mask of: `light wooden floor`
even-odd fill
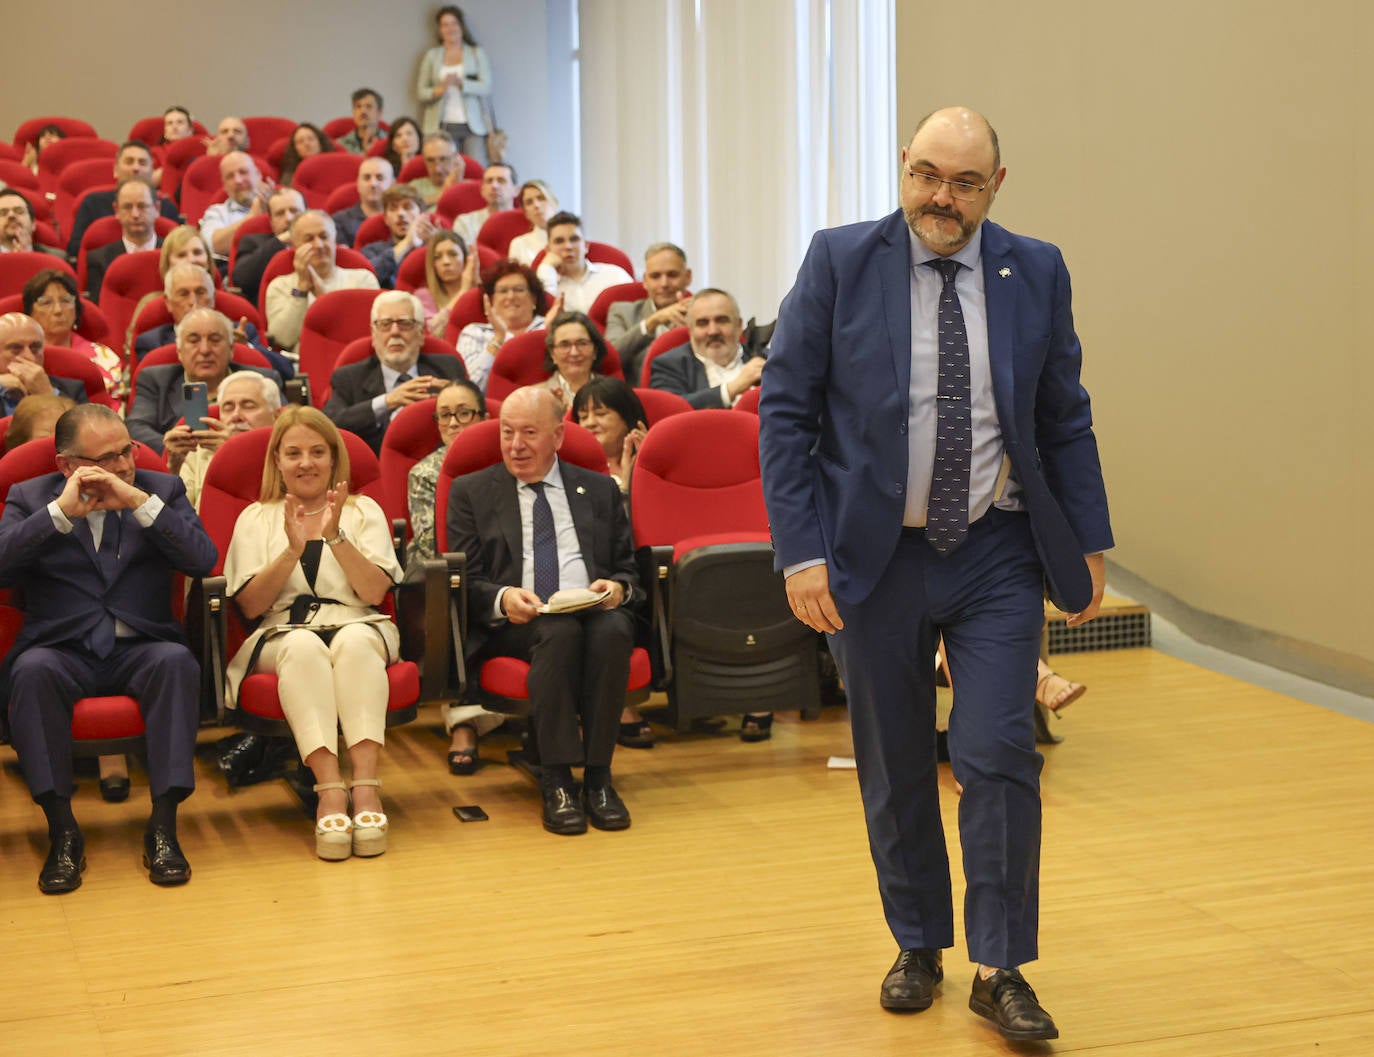
[[[311,828],[279,783],[230,794],[209,765],[183,814],[182,839],[196,872],[189,887],[163,891],[148,885],[136,851],[147,799],[105,806],[88,780],[76,798],[91,860],[84,887],[67,897],[42,897],[34,883],[46,847],[40,813],[29,801],[8,748],[0,756],[0,943],[9,990],[0,1010],[0,1055],[367,1055],[820,1055],[999,1054],[1010,1048],[965,1007],[971,971],[960,948],[947,952],[943,995],[929,1012],[900,1018],[879,1009],[876,989],[894,953],[879,910],[853,773],[825,769],[826,756],[850,751],[844,711],[831,709],[815,724],[780,716],[773,742],[748,747],[726,733],[663,738],[654,751],[617,753],[618,785],[635,815],[630,832],[558,839],[541,831],[535,791],[508,767],[493,765],[466,781],[444,772],[441,736],[427,723],[392,733],[384,768],[393,849],[379,860],[323,864],[312,857]],[[1159,1057],[1374,1055],[1374,727],[1141,650],[1055,658],[1091,690],[1056,726],[1067,740],[1046,750],[1041,960],[1027,974],[1062,1030],[1052,1052]],[[473,801],[487,808],[491,822],[459,825],[449,808]],[[956,798],[947,784],[946,825],[952,836]]]

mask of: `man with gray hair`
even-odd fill
[[[672,328],[686,325],[692,275],[684,250],[670,242],[656,242],[646,249],[642,281],[648,296],[641,300],[615,302],[608,308],[605,339],[617,349],[626,378],[632,386],[638,385],[643,357],[656,337]]]
[[[659,355],[650,363],[650,387],[676,393],[697,409],[732,407],[746,390],[758,384],[765,363],[761,356],[747,357],[740,341],[743,328],[737,303],[728,292],[714,287],[700,290],[690,301],[688,311],[689,343]]]
[[[189,310],[175,328],[179,363],[145,367],[139,371],[134,388],[133,402],[127,416],[130,435],[173,460],[179,460],[201,443],[215,440],[207,434],[213,430],[202,422],[178,426],[184,411],[183,384],[199,382],[206,384],[208,404],[217,404],[220,387],[233,370],[252,371],[266,376],[279,387],[281,380],[276,371],[232,362],[233,328],[230,319],[214,309],[202,307]]]
[[[291,244],[294,250],[293,270],[269,282],[266,294],[267,323],[270,334],[280,348],[294,350],[298,343],[306,310],[319,295],[339,289],[379,289],[376,274],[369,270],[342,268],[336,265],[336,228],[332,218],[321,210],[309,210],[295,219],[291,226]]]
[[[331,395],[322,410],[340,428],[355,432],[379,453],[382,437],[396,409],[432,396],[449,381],[467,377],[462,360],[455,355],[421,353],[425,333],[423,304],[412,294],[402,291],[388,291],[375,298],[370,312],[374,354],[362,361],[338,367],[330,379]]]
[[[458,158],[457,148],[452,138],[445,132],[433,132],[424,137],[421,152],[427,175],[410,183],[421,195],[426,206],[433,206],[443,191],[455,182],[464,178],[465,166]]]
[[[79,403],[87,402],[88,396],[81,380],[49,377],[44,366],[45,339],[43,330],[36,320],[19,311],[0,315],[0,416],[12,415],[19,402],[27,395],[50,394],[65,396]]]

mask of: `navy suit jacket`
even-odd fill
[[[375,354],[361,361],[336,368],[330,379],[331,394],[323,408],[324,413],[340,428],[356,433],[378,453],[389,417],[379,426],[370,403],[385,390],[380,361]],[[467,378],[463,360],[456,356],[421,353],[411,372],[414,376],[426,375],[453,380]]]
[[[478,653],[496,619],[492,615],[497,594],[503,586],[521,586],[523,565],[522,527],[516,479],[502,463],[456,478],[451,486],[447,520],[449,550],[467,554],[469,630],[464,652],[470,657]],[[635,563],[632,533],[619,488],[610,477],[560,460],[559,467],[589,580],[610,579],[626,585],[626,605],[634,605],[643,599]]]
[[[828,561],[831,592],[849,604],[868,597],[897,547],[906,502],[910,370],[910,245],[907,225],[900,209],[882,220],[817,232],[781,310],[763,379],[760,406],[760,452],[764,488],[779,569],[819,557]],[[1066,612],[1081,611],[1091,601],[1092,588],[1083,555],[1109,549],[1113,544],[1088,395],[1080,384],[1081,349],[1073,328],[1069,276],[1058,248],[983,222],[982,255],[993,393],[1005,447],[1023,496],[1052,601]]]
[[[159,640],[185,642],[183,627],[172,611],[172,579],[175,571],[192,577],[210,574],[218,552],[187,499],[184,483],[176,475],[140,470],[134,475],[137,488],[160,497],[165,506],[149,529],[142,529],[130,510],[120,511],[119,557],[112,578],[104,574],[85,518],[74,519],[74,531],[64,534],[56,529],[47,505],[61,493],[66,479],[56,472],[16,484],[10,489],[0,521],[0,586],[25,588],[25,622],[9,655],[17,656],[24,648],[82,641],[99,622],[111,615],[142,636]],[[114,512],[106,512],[105,533],[114,529]]]
[[[729,406],[722,402],[719,384],[712,387],[707,378],[706,369],[696,357],[689,343],[658,355],[650,363],[650,387],[674,393],[683,397],[695,409],[718,409]]]

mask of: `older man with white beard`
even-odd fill
[[[433,395],[449,381],[466,377],[462,360],[456,356],[420,353],[424,337],[424,309],[417,297],[405,291],[389,291],[377,297],[370,308],[374,355],[362,361],[337,368],[330,379],[332,394],[322,410],[338,427],[356,433],[378,452],[393,413],[400,408]]]

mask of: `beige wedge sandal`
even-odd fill
[[[359,812],[352,818],[352,854],[361,857],[372,857],[382,855],[387,849],[388,820],[384,813],[368,810]],[[350,789],[362,786],[381,788],[380,779],[373,779],[356,779],[350,784]]]
[[[317,819],[315,832],[317,857],[326,861],[339,861],[349,858],[353,851],[353,833],[354,823],[347,814],[335,812]],[[315,784],[313,788],[316,793],[333,790],[347,791],[348,787],[340,781]]]

